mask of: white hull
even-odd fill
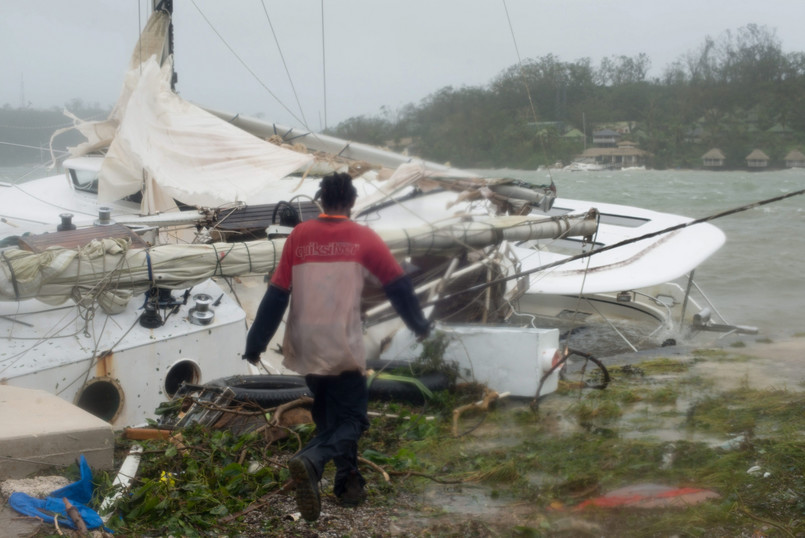
[[[249,373],[248,364],[240,358],[240,348],[245,341],[246,329],[243,312],[212,280],[193,288],[193,295],[201,292],[222,300],[213,308],[215,316],[211,324],[203,326],[190,324],[188,311],[194,304],[192,299],[167,318],[165,325],[157,328],[144,328],[137,321],[141,314],[142,299],[131,301],[125,311],[112,317],[99,310],[80,309],[70,302],[55,307],[33,300],[18,302],[0,302],[0,339],[3,351],[0,357],[0,378],[3,384],[45,390],[81,407],[106,420],[117,428],[144,423],[153,417],[156,406],[172,396],[182,382],[202,383],[219,377]]]

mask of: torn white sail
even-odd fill
[[[108,148],[99,176],[98,195],[100,202],[112,202],[142,191],[142,213],[149,214],[176,209],[174,199],[190,205],[214,207],[222,204],[247,200],[256,204],[273,202],[271,184],[312,162],[313,157],[279,147],[247,133],[181,99],[171,88],[172,59],[168,54],[167,44],[170,15],[157,10],[152,14],[133,53],[120,95],[114,109],[106,120],[94,122],[83,121],[66,111],[75,123],[73,127],[85,136],[87,141],[71,149],[72,155],[77,156]]]
[[[143,63],[139,81],[131,96],[123,119],[102,166],[99,187],[99,200],[104,201],[116,200],[141,190],[145,180],[145,188],[192,205],[213,207],[226,203],[241,201],[258,204],[276,201],[271,184],[312,162],[311,156],[281,148],[240,130],[180,98],[170,89],[171,65],[167,61],[162,69],[153,57]],[[158,196],[144,198],[144,211],[149,214],[162,209]]]

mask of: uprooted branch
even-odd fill
[[[484,396],[482,401],[463,405],[453,410],[453,433],[454,437],[459,437],[458,424],[461,415],[467,411],[479,409],[485,412],[488,410],[491,405],[499,399],[508,395],[508,393],[500,394],[487,388],[484,392]],[[470,432],[464,432],[462,435]]]

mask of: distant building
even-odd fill
[[[716,148],[712,148],[706,153],[702,156],[703,166],[706,168],[712,168],[723,167],[725,162],[726,157],[720,149]]]
[[[689,143],[697,143],[701,142],[702,138],[705,133],[704,127],[698,125],[688,130],[685,134],[685,141]]]
[[[747,166],[751,169],[762,169],[767,167],[770,159],[762,150],[754,149],[746,158]]]
[[[593,163],[616,169],[645,166],[650,153],[640,149],[632,142],[622,142],[616,147],[601,147],[589,148],[576,158],[577,162]]]
[[[618,121],[614,122],[608,122],[604,124],[600,123],[595,126],[599,130],[610,130],[615,132],[621,135],[628,135],[632,133],[634,122],[628,121]]]
[[[615,147],[620,139],[621,134],[611,129],[605,129],[593,132],[593,144],[600,147]]]
[[[567,139],[572,139],[581,141],[586,137],[579,129],[572,128],[561,137]]]
[[[772,127],[767,130],[768,133],[776,135],[782,137],[786,138],[790,138],[794,134],[794,130],[790,128],[779,123],[777,123]]]
[[[805,155],[797,149],[791,151],[786,155],[784,159],[786,167],[791,168],[805,168]]]
[[[537,132],[549,129],[552,129],[558,133],[562,133],[566,130],[564,122],[560,121],[548,121],[544,122],[528,122],[527,126],[535,128]]]

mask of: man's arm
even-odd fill
[[[270,284],[258,308],[254,322],[248,333],[246,341],[246,349],[242,357],[254,365],[258,362],[261,354],[265,349],[278,328],[289,302],[289,292]]]
[[[429,335],[431,326],[430,322],[426,319],[415,294],[412,281],[407,275],[396,279],[383,288],[392,305],[409,329],[415,333],[419,338],[424,338]]]

